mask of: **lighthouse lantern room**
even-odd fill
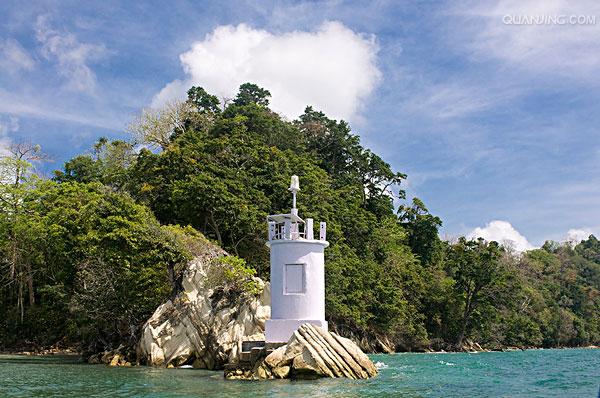
[[[329,244],[326,240],[326,223],[321,221],[318,239],[314,238],[313,219],[309,218],[305,220],[299,217],[296,205],[296,195],[300,190],[298,177],[294,175],[291,179],[290,190],[292,194],[292,208],[290,214],[279,214],[267,216],[268,228],[268,240],[267,244],[270,248],[271,300],[271,319],[266,321],[265,336],[267,343],[286,343],[302,323],[311,323],[326,329],[325,312],[324,250]]]

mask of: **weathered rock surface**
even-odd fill
[[[191,261],[184,274],[182,283],[183,291],[172,301],[168,301],[160,306],[144,326],[141,338],[137,348],[138,361],[143,364],[158,366],[178,366],[190,364],[197,368],[222,369],[224,364],[236,361],[242,348],[242,341],[251,340],[264,340],[264,323],[270,316],[270,285],[257,278],[253,278],[261,292],[257,295],[243,294],[227,285],[226,281],[215,282],[214,276],[222,272],[219,263],[213,260],[227,254],[212,244],[211,250]]]
[[[370,359],[366,356],[354,342],[310,324],[303,324],[294,334],[286,344],[274,350],[262,360],[256,363],[252,371],[231,370],[225,372],[225,377],[229,379],[259,379],[292,378],[346,377],[353,379],[365,379],[377,375],[377,369]]]
[[[88,363],[93,364],[103,364],[114,367],[128,367],[133,365],[128,359],[132,356],[130,350],[123,345],[122,345],[117,348],[110,351],[106,351],[99,353],[93,355],[88,358]]]

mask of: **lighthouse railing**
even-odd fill
[[[287,221],[283,223],[269,222],[269,240],[294,240],[302,238],[302,239],[306,238],[306,231],[302,228],[300,223],[294,223]]]
[[[313,240],[318,237],[314,233],[314,222],[312,218],[308,218],[304,221],[296,222],[294,219],[278,217],[278,219],[268,218],[268,241],[279,240],[295,240],[300,239]],[[318,240],[325,241],[326,239],[326,222],[320,222],[319,225]]]

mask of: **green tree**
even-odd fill
[[[206,92],[204,88],[196,86],[194,86],[187,91],[188,100],[187,101],[194,106],[196,112],[218,114],[220,111],[220,103],[217,97]]]
[[[236,97],[233,101],[235,105],[242,106],[251,104],[255,104],[260,106],[267,107],[269,104],[269,98],[271,97],[271,93],[267,90],[258,86],[258,85],[251,83],[245,83],[240,86],[239,91]]]
[[[493,286],[499,282],[502,275],[500,264],[501,249],[495,241],[487,243],[480,239],[476,241],[469,241],[461,237],[456,244],[452,245],[447,259],[449,271],[455,281],[455,288],[462,306],[462,314],[458,322],[458,333],[456,339],[456,345],[460,348],[469,331],[474,313],[488,300],[493,300]]]
[[[413,198],[411,207],[403,205],[398,208],[399,221],[406,229],[408,233],[408,243],[412,250],[418,257],[424,265],[433,265],[439,263],[443,258],[443,246],[438,234],[438,231],[442,224],[441,219],[430,214],[422,201],[417,198]]]
[[[0,269],[4,270],[0,282],[7,287],[8,300],[15,299],[18,313],[22,321],[24,317],[26,294],[30,305],[35,304],[34,283],[37,261],[35,253],[30,250],[36,233],[40,232],[34,215],[30,215],[25,205],[30,193],[30,188],[35,186],[39,182],[34,172],[34,162],[46,161],[49,157],[42,151],[40,146],[29,143],[14,143],[9,146],[7,153],[0,158],[0,209],[2,236],[0,240],[0,246],[4,254],[1,258]]]
[[[290,122],[268,109],[269,91],[246,82],[233,102],[223,104],[201,87],[191,87],[187,101],[146,112],[133,124],[134,141],[153,148],[136,151],[127,143],[100,138],[91,155],[73,158],[55,178],[60,184],[37,181],[19,186],[18,201],[8,201],[36,217],[19,217],[19,230],[10,223],[16,218],[7,208],[1,226],[21,239],[2,240],[0,249],[7,260],[12,247],[19,253],[34,248],[19,260],[23,297],[33,290],[34,306],[23,299],[24,321],[38,317],[49,331],[85,331],[85,340],[90,347],[133,338],[129,331],[168,290],[178,289],[186,254],[201,241],[194,228],[235,255],[230,273],[244,285],[250,274],[269,278],[269,257],[265,242],[265,215],[290,209],[289,176],[299,174],[302,188],[297,199],[301,215],[327,222],[330,246],[326,252],[326,310],[332,329],[355,338],[368,350],[444,348],[460,347],[467,337],[494,349],[506,345],[580,345],[600,342],[600,271],[598,243],[594,236],[576,246],[548,241],[542,248],[517,255],[493,242],[459,240],[453,244],[439,239],[440,218],[431,215],[420,199],[405,204],[402,183],[406,177],[364,146],[346,122],[334,120],[308,106],[298,120]],[[9,324],[16,325],[18,283],[1,293]],[[130,295],[126,286],[148,287],[149,297]],[[53,323],[64,312],[70,313],[68,323]],[[93,296],[101,296],[104,304],[95,309]],[[188,227],[161,227],[153,217],[163,224],[180,224]],[[29,274],[34,276],[33,288],[28,288]],[[111,319],[115,307],[120,316]],[[54,275],[49,283],[44,275]]]
[[[105,137],[101,137],[93,146],[93,155],[80,155],[66,162],[63,170],[58,170],[54,172],[54,179],[59,182],[66,182],[73,181],[83,183],[96,182],[100,182],[118,191],[123,190],[128,181],[128,169],[134,162],[136,157],[132,144],[121,140],[116,140],[110,141]]]
[[[55,170],[55,180],[62,182],[70,181],[74,181],[83,183],[96,182],[102,181],[102,177],[103,171],[101,162],[92,158],[92,156],[86,155],[79,155],[66,162],[63,170]]]
[[[588,260],[595,262],[595,263],[600,264],[600,242],[594,235],[590,235],[588,239],[580,242],[575,248],[575,252]]]
[[[113,347],[123,342],[133,343],[141,325],[161,302],[169,296],[175,287],[175,271],[190,258],[190,252],[181,233],[160,225],[147,208],[134,202],[129,196],[97,183],[83,184],[75,182],[57,183],[33,178],[20,185],[20,213],[0,212],[0,232],[11,231],[0,238],[1,303],[0,346],[10,343],[17,344],[26,340],[44,344],[52,344],[59,341],[83,344],[82,349],[95,351]]]

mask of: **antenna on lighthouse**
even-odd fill
[[[296,202],[296,195],[299,190],[300,192],[299,183],[299,179],[297,175],[293,175],[291,178],[291,182],[290,186],[288,190],[292,192],[293,198],[292,214],[293,214],[297,215]]]

